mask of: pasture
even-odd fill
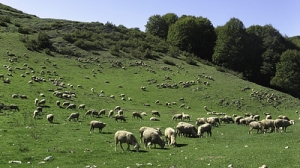
[[[20,111],[2,109],[0,115],[0,132],[1,148],[0,167],[84,167],[89,166],[122,168],[129,167],[227,167],[231,164],[235,167],[258,167],[265,164],[271,167],[299,167],[299,132],[298,115],[294,112],[299,109],[300,101],[286,94],[245,81],[231,74],[218,71],[213,67],[198,62],[196,66],[189,65],[180,59],[164,56],[165,59],[175,62],[175,66],[165,64],[162,59],[152,60],[140,60],[112,56],[106,51],[101,51],[99,56],[91,54],[89,57],[79,58],[56,54],[49,56],[42,53],[28,51],[17,39],[17,33],[1,33],[0,63],[1,62],[0,74],[4,74],[4,79],[9,78],[10,84],[1,82],[0,102],[5,105],[14,104],[18,105]],[[235,124],[223,124],[212,129],[212,137],[195,138],[177,137],[178,148],[166,145],[164,149],[144,149],[143,144],[140,152],[128,151],[122,152],[119,146],[114,152],[114,133],[119,130],[126,130],[132,132],[138,138],[138,131],[141,126],[159,127],[163,130],[167,127],[175,127],[179,121],[172,120],[172,115],[183,112],[191,116],[190,124],[194,124],[197,117],[209,117],[208,112],[243,115],[247,113],[257,114],[264,118],[264,113],[268,112],[275,118],[279,115],[287,115],[297,123],[287,128],[287,133],[258,133],[248,134],[249,127]],[[107,117],[108,111],[114,109],[116,105],[123,109],[126,122],[117,122],[112,118]],[[33,119],[33,111],[37,108],[33,101],[37,99],[46,99],[46,103],[41,114],[37,119]],[[98,128],[91,134],[89,124],[90,120],[99,120],[107,124],[102,133],[98,133]],[[86,104],[85,110],[69,109],[56,106],[56,101],[73,103],[77,105]],[[99,117],[85,116],[85,112],[90,109],[106,110],[106,115]],[[53,95],[53,91],[67,91],[76,94],[68,98],[64,98]],[[152,109],[161,113],[160,121],[149,121]],[[149,114],[141,120],[131,117],[132,112],[145,112]],[[68,116],[75,111],[80,113],[79,121],[67,121]],[[46,114],[54,114],[54,123],[49,123],[46,118]],[[28,99],[12,98],[12,94],[26,95]],[[32,75],[46,81],[32,81]],[[21,165],[8,162],[10,161],[22,161]],[[49,161],[43,161],[47,156],[53,156]],[[7,56],[7,50],[16,56]],[[125,100],[121,99],[120,94],[125,94]],[[10,71],[2,65],[12,67]],[[166,101],[172,104],[166,107]],[[109,98],[112,94],[116,98]],[[95,88],[93,93],[90,88]],[[155,100],[160,100],[156,105]],[[208,110],[203,109],[206,105]],[[54,80],[59,82],[54,84]],[[140,89],[145,86],[145,90]]]

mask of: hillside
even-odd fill
[[[235,159],[240,151],[238,147],[233,147],[232,153],[221,151],[215,152],[222,146],[232,142],[244,146],[246,142],[249,146],[259,144],[257,136],[261,136],[266,139],[263,143],[267,144],[275,136],[280,138],[282,134],[269,133],[265,135],[247,135],[248,127],[238,126],[234,124],[222,125],[218,128],[213,128],[213,139],[205,138],[201,139],[180,137],[178,141],[183,146],[176,148],[166,147],[166,150],[153,150],[143,149],[141,153],[129,152],[123,155],[118,147],[119,152],[114,152],[113,133],[121,129],[132,131],[137,137],[139,128],[144,125],[163,128],[176,126],[177,121],[172,120],[172,116],[177,113],[185,113],[191,116],[191,125],[199,117],[209,117],[208,113],[233,115],[256,114],[264,118],[264,113],[270,113],[275,118],[279,115],[286,115],[297,121],[299,117],[295,112],[300,106],[300,101],[290,95],[243,80],[231,73],[219,71],[215,67],[207,65],[195,60],[190,65],[184,52],[174,56],[167,52],[163,52],[167,46],[162,42],[157,43],[156,39],[142,39],[145,35],[140,31],[98,23],[83,23],[71,21],[54,19],[42,19],[32,15],[25,14],[18,10],[5,8],[1,4],[1,17],[9,16],[11,22],[5,22],[6,26],[1,26],[0,41],[0,60],[1,64],[0,73],[2,77],[0,99],[2,109],[0,115],[0,139],[3,143],[1,161],[0,165],[13,167],[17,165],[7,163],[12,160],[21,160],[24,167],[30,167],[36,165],[46,157],[52,155],[54,160],[44,163],[46,167],[60,166],[65,167],[94,165],[110,167],[134,167],[140,161],[145,165],[149,162],[155,166],[170,167],[175,164],[179,167],[196,166],[187,161],[180,162],[180,158],[186,157],[191,158],[196,155],[195,150],[204,148],[198,144],[213,144],[207,155],[198,150],[199,157],[193,159],[203,166],[209,163],[223,167],[233,163],[239,167],[243,165]],[[47,33],[52,46],[48,48],[36,48],[32,45],[32,39],[39,41],[38,36],[40,32]],[[113,118],[106,117],[109,111],[113,109],[119,105],[125,113],[126,122],[115,122]],[[90,120],[100,120],[108,124],[101,134],[89,132],[89,124]],[[283,141],[291,146],[296,144],[293,133],[297,134],[300,127],[296,125],[289,128]],[[34,120],[33,111],[37,108],[34,102],[36,98],[46,100],[42,113]],[[68,35],[77,41],[81,38],[84,44],[88,44],[87,37],[95,39],[89,47],[80,47],[65,39]],[[111,49],[116,45],[117,37],[128,43],[129,52]],[[97,117],[86,116],[85,112],[91,109],[97,110],[106,109],[106,115]],[[136,45],[142,45],[151,48],[150,56],[144,53],[149,50],[144,49],[134,52],[141,57],[133,55],[131,50]],[[149,121],[152,109],[161,112],[160,121],[156,122]],[[131,117],[132,112],[144,112],[148,114],[142,121]],[[79,122],[68,121],[68,116],[75,111],[80,113]],[[287,164],[285,160],[292,154],[297,152],[291,149],[291,153],[282,153],[281,164]],[[61,105],[64,101],[76,105],[76,109],[67,109]],[[258,167],[274,156],[269,156],[252,165]],[[49,123],[46,119],[47,114],[55,115],[53,124]],[[18,105],[20,111],[8,109],[10,104]],[[247,165],[254,162],[252,158],[247,161],[246,156],[241,156]],[[19,32],[19,27],[28,28],[28,34]],[[78,109],[79,104],[85,104],[85,110]],[[97,37],[87,32],[99,31]],[[249,153],[255,152],[260,147],[254,147]],[[275,144],[270,150],[278,152]],[[57,92],[65,93],[65,96],[56,95]],[[125,163],[117,159],[124,156]],[[243,136],[231,137],[242,132]],[[150,161],[143,159],[147,157],[154,159]],[[20,98],[23,94],[28,98]],[[61,102],[60,107],[55,102]],[[11,82],[4,82],[7,78]],[[172,154],[174,161],[170,161]],[[216,159],[209,159],[210,155]],[[274,162],[268,164],[276,166]],[[248,143],[247,139],[253,140]]]

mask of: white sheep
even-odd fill
[[[131,132],[120,130],[121,131],[117,131],[114,136],[115,146],[115,151],[117,151],[117,144],[120,143],[120,146],[123,151],[124,151],[123,146],[122,148],[122,143],[127,143],[128,147],[127,145],[127,150],[130,150],[130,145],[133,145],[135,150],[138,151],[139,151],[140,146],[136,138],[132,132]]]
[[[77,122],[79,118],[79,114],[80,115],[77,111],[76,113],[71,113],[69,117],[68,118],[69,122],[70,121],[73,119],[75,122],[75,118]]]
[[[103,115],[104,116],[106,112],[106,110],[105,109],[101,109],[98,114],[99,116]]]
[[[156,132],[160,135],[162,135],[162,133],[160,129],[161,128],[155,128],[144,126],[142,128],[141,126],[139,130],[140,138],[140,142],[142,142],[143,136],[143,132],[148,129],[149,129]]]
[[[121,107],[119,106],[117,106],[113,109],[116,111],[121,110]]]
[[[74,104],[70,104],[65,108],[68,109],[76,109],[76,105]]]
[[[261,131],[262,126],[260,121],[254,121],[250,123],[249,124],[250,128],[248,132],[248,134],[252,133],[253,128],[254,129],[257,129],[257,132],[258,134],[260,129]]]
[[[294,125],[294,120],[290,120],[290,121],[283,119],[277,119],[273,121],[275,122],[274,123],[276,131],[279,132],[278,129],[281,128],[282,128],[283,131],[286,132],[286,128],[289,126]]]
[[[150,117],[150,121],[160,121],[158,118],[154,117]]]
[[[80,104],[78,107],[78,109],[80,109],[84,110],[85,108],[85,104]]]
[[[19,95],[17,94],[12,94],[12,98],[19,98]]]
[[[60,106],[60,101],[56,101],[56,104],[59,108]]]
[[[34,104],[37,105],[38,105],[39,99],[37,97],[34,101]]]
[[[212,130],[212,125],[208,123],[207,123],[205,124],[204,124],[198,127],[198,133],[197,134],[199,137],[200,139],[202,137],[204,132],[207,132],[207,136],[212,136],[212,133],[211,128]]]
[[[119,114],[115,115],[115,121],[119,122],[117,121],[120,120],[124,122],[126,122],[126,120],[124,116],[122,115],[117,115]]]
[[[136,118],[143,119],[140,113],[136,112],[133,112],[132,115],[133,118]]]
[[[91,88],[91,93],[94,93],[94,88]]]
[[[178,119],[182,120],[182,116],[184,115],[181,114],[175,114],[172,116],[172,120],[176,120],[177,122],[177,118]]]
[[[198,118],[196,119],[196,123],[194,123],[198,126],[199,126],[206,123],[206,118],[202,117],[200,118]]]
[[[48,114],[46,117],[49,122],[52,123],[53,123],[54,117],[54,115],[52,114]]]
[[[117,114],[119,115],[123,115],[124,113],[124,111],[122,110],[118,110]]]
[[[107,124],[100,121],[96,121],[94,120],[90,122],[90,134],[93,130],[93,133],[95,128],[99,128],[99,133],[101,133],[103,128],[106,126],[106,125]]]
[[[46,101],[47,100],[43,99],[39,101],[38,104],[39,106],[44,105],[45,105]]]
[[[144,145],[145,149],[147,145],[149,148],[153,143],[156,149],[156,144],[157,144],[162,148],[164,148],[165,144],[164,140],[163,139],[157,132],[150,129],[146,129],[143,133]]]
[[[143,116],[147,116],[147,113],[145,112],[141,112],[142,117]]]
[[[265,119],[261,121],[261,132],[263,132],[265,134],[267,132],[267,128],[268,130],[269,128],[272,133],[275,129],[275,125],[274,120],[270,119]]]
[[[108,116],[109,117],[113,116],[114,112],[114,110],[110,110]]]
[[[34,110],[33,114],[33,118],[36,119],[37,119],[38,115],[39,115],[39,111],[38,110]]]
[[[171,127],[167,127],[165,130],[165,133],[164,133],[166,140],[169,146],[170,145],[176,146],[176,139],[177,135],[176,131],[172,128]]]
[[[190,116],[188,114],[182,113],[182,119],[186,119],[186,120],[190,121]]]
[[[156,116],[160,117],[160,113],[158,111],[154,110],[152,110],[152,116]]]

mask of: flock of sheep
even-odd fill
[[[122,144],[126,142],[128,151],[131,144],[136,151],[139,151],[140,143],[144,143],[144,148],[149,148],[153,145],[158,145],[163,149],[166,143],[171,146],[177,146],[176,138],[181,136],[188,137],[203,137],[203,133],[207,133],[207,137],[212,135],[213,127],[218,127],[222,123],[235,123],[238,125],[249,125],[249,135],[254,128],[258,132],[265,133],[268,131],[273,132],[281,130],[285,132],[287,127],[292,125],[296,122],[285,116],[279,116],[278,119],[272,119],[271,114],[266,114],[266,119],[260,120],[260,115],[250,115],[240,116],[234,115],[230,116],[225,114],[218,114],[213,112],[208,112],[207,115],[215,115],[215,117],[200,117],[196,119],[195,125],[188,123],[192,121],[191,116],[185,113],[175,114],[169,120],[179,121],[175,127],[167,127],[163,134],[161,129],[143,126],[139,130],[139,135],[140,141],[138,141],[133,132],[122,130],[117,131],[114,135],[115,149],[117,152],[117,145],[120,144],[121,149],[124,150]],[[30,77],[29,84],[33,84],[33,82],[50,82],[59,89],[55,90],[47,90],[53,92],[51,95],[58,99],[55,103],[57,107],[72,110],[86,110],[86,104],[81,104],[77,105],[71,102],[72,98],[76,98],[76,93],[72,84],[68,84],[64,83],[62,78],[55,79],[53,78],[47,80],[42,77],[38,77],[37,74]],[[119,106],[117,106],[106,114],[106,110],[102,109],[99,111],[92,109],[87,110],[84,115],[79,112],[72,112],[67,119],[69,121],[73,120],[78,121],[80,116],[83,115],[85,119],[87,116],[96,117],[100,117],[107,116],[107,118],[112,118],[116,121],[126,122],[126,118],[123,109]],[[199,75],[195,81],[193,80],[171,84],[167,82],[161,84],[157,84],[157,87],[162,88],[178,88],[178,86],[182,86],[184,88],[194,85],[202,80],[201,78],[214,81],[213,77],[204,75]],[[36,108],[33,112],[33,118],[37,119],[42,115],[43,109],[46,105],[46,100],[45,95],[40,93],[41,101],[37,98],[33,101]],[[90,133],[94,132],[94,128],[99,129],[99,134],[108,124],[93,119],[89,124],[90,128]],[[266,97],[268,101],[276,101],[279,99],[274,94],[262,95],[258,92],[253,90],[250,96],[254,97],[261,96]],[[157,110],[153,110],[151,113],[150,121],[160,121],[161,114]],[[152,68],[140,60],[134,63],[130,63],[130,66],[146,66],[148,71],[156,73]],[[141,120],[148,114],[145,112],[132,112],[132,119],[136,118]],[[20,110],[18,106],[14,104],[6,106],[4,104],[0,104],[0,111],[5,108],[18,111]],[[111,61],[111,67],[126,69],[126,67],[119,61]],[[46,73],[51,73],[55,76],[59,76],[55,71],[51,72],[44,66],[41,67],[40,75],[42,76]],[[181,103],[178,107],[181,109],[185,108],[190,110],[190,106],[186,106],[184,98],[178,98]],[[54,114],[45,114],[46,118],[50,123],[54,123]],[[21,95],[13,93],[11,98],[16,98],[27,99],[27,96],[22,94]],[[5,78],[5,74],[0,74],[0,79],[2,79],[4,83],[10,83],[10,78]],[[14,69],[11,66],[5,65],[3,67],[8,69],[8,77]],[[177,105],[177,102],[166,102],[165,106],[169,107]],[[35,73],[34,69],[26,64],[23,65],[31,71],[25,74]],[[167,71],[172,71],[168,66],[162,66],[161,69]],[[119,97],[123,100],[125,100],[125,94],[120,94]],[[147,91],[146,86],[141,86],[141,91]],[[208,87],[211,84],[207,81],[202,83]],[[166,81],[171,80],[171,77],[165,76]],[[103,91],[100,91],[99,97],[104,96]],[[159,105],[161,101],[157,100],[153,103]],[[95,93],[95,89],[91,88],[90,90],[92,94]],[[77,85],[77,88],[83,89],[83,85]],[[210,111],[207,106],[203,106],[206,111]],[[108,97],[115,99],[116,96],[111,95]],[[132,101],[132,98],[128,97],[126,100]],[[69,88],[73,91],[66,91],[66,88]],[[57,64],[53,64],[53,67],[57,68]],[[83,62],[79,58],[78,62]],[[51,62],[48,58],[47,62]],[[143,105],[147,106],[150,104],[145,104]],[[94,69],[92,71],[94,74]],[[216,116],[221,115],[220,117]]]

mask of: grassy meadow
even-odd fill
[[[2,110],[0,114],[0,167],[54,167],[67,168],[92,166],[117,168],[136,167],[171,167],[175,168],[198,167],[228,167],[231,163],[234,167],[253,168],[265,164],[271,167],[289,168],[294,167],[300,167],[299,158],[299,150],[300,146],[298,116],[295,112],[300,106],[300,100],[286,94],[245,81],[229,73],[219,71],[214,67],[197,62],[197,66],[188,64],[183,61],[183,57],[174,58],[166,55],[160,58],[143,60],[144,65],[136,65],[140,60],[128,57],[118,57],[110,55],[108,51],[99,51],[97,55],[90,53],[86,58],[68,57],[53,52],[53,56],[47,55],[43,52],[35,52],[27,50],[19,39],[19,34],[1,29],[0,38],[0,60],[1,64],[0,73],[11,80],[10,84],[0,82],[0,102],[6,105],[17,104],[21,111]],[[195,138],[177,137],[178,148],[166,145],[164,149],[144,149],[142,144],[141,152],[127,151],[122,152],[119,146],[114,152],[114,133],[119,130],[126,130],[132,132],[138,138],[138,131],[141,126],[159,127],[163,130],[168,127],[175,127],[179,121],[172,121],[172,115],[183,112],[191,116],[190,124],[194,124],[197,117],[209,117],[203,106],[207,106],[210,112],[214,111],[220,113],[243,115],[247,113],[259,114],[261,118],[265,117],[263,113],[268,112],[275,118],[279,115],[285,115],[294,120],[296,124],[287,128],[287,133],[275,133],[257,134],[255,129],[252,134],[248,134],[249,127],[233,124],[222,124],[218,127],[213,128],[211,137]],[[127,122],[117,122],[112,118],[107,118],[107,113],[116,106],[122,106]],[[37,99],[46,99],[46,107],[37,119],[33,119],[33,112],[36,108],[33,101]],[[107,124],[102,133],[98,133],[98,128],[94,133],[90,133],[89,122],[93,120],[99,120]],[[63,102],[67,101],[77,105],[86,104],[85,110],[76,109],[72,110],[56,106],[56,101]],[[54,96],[52,91],[59,90],[75,92],[76,96],[68,100]],[[106,108],[106,115],[98,118],[84,115],[88,109],[102,110]],[[160,121],[149,121],[152,109],[161,113]],[[80,112],[79,122],[66,120],[72,112]],[[132,112],[147,112],[147,116],[140,120],[131,117]],[[28,83],[32,76],[43,78],[46,82],[38,82]],[[49,79],[57,79],[67,87],[55,86]],[[53,125],[47,121],[46,114],[55,114]],[[177,84],[179,88],[162,88],[161,84]],[[27,95],[28,99],[12,98],[12,94]],[[195,81],[187,87],[182,87],[181,83]],[[164,104],[167,102],[177,102],[168,107]],[[21,161],[21,164],[8,163],[10,161]],[[11,72],[2,65],[6,65],[12,68]],[[53,156],[51,160],[43,161],[48,156]],[[16,56],[7,56],[7,50]],[[125,100],[121,100],[120,94],[125,94]],[[272,99],[266,98],[271,94],[276,98]],[[55,41],[53,45],[58,45],[60,41]],[[121,66],[117,66],[116,62],[122,62]],[[174,65],[165,64],[166,60]],[[143,85],[147,90],[140,90]],[[90,91],[94,87],[94,94]],[[116,98],[109,98],[112,94]],[[156,100],[161,102],[155,105]],[[122,144],[125,149],[128,145]],[[41,92],[46,97],[41,97]],[[205,86],[204,82],[210,83]],[[183,103],[184,107],[180,108]]]

